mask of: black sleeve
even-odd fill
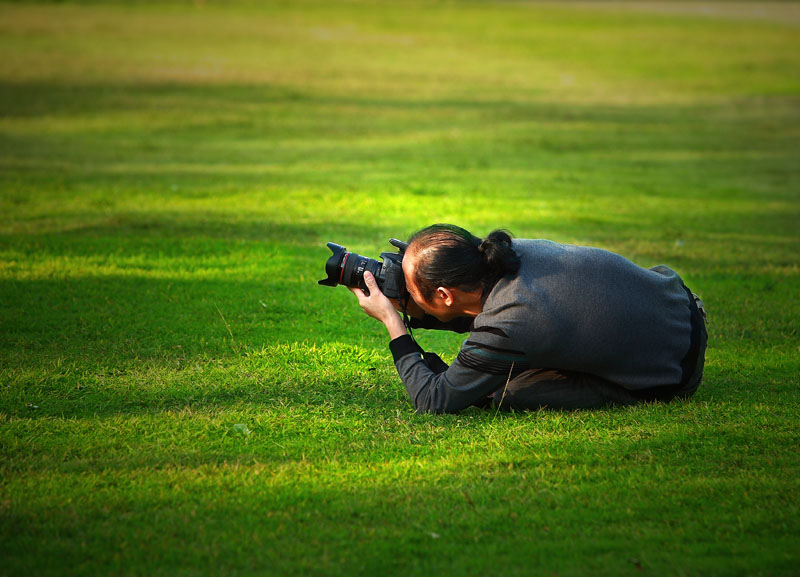
[[[479,404],[490,394],[503,387],[509,379],[530,366],[524,352],[517,349],[504,331],[490,327],[482,327],[471,334],[469,339],[464,342],[457,358],[446,370],[439,372],[430,367],[422,352],[407,334],[393,340],[390,345],[398,372],[414,405],[419,412],[454,413],[474,404]]]

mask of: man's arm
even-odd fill
[[[397,370],[417,411],[437,413],[456,413],[470,406],[483,404],[487,396],[506,385],[509,379],[531,367],[523,351],[514,350],[500,337],[492,333],[485,332],[472,335],[463,345],[455,361],[443,372],[433,371],[408,335],[401,336],[389,343]]]
[[[364,279],[370,294],[366,295],[360,288],[350,288],[367,314],[381,321],[387,329],[391,340],[390,346],[398,372],[414,405],[419,412],[455,413],[478,402],[507,383],[508,379],[529,367],[524,353],[513,348],[509,338],[502,330],[485,327],[477,328],[464,343],[455,361],[443,372],[433,371],[425,360],[422,352],[407,333],[404,325],[392,303],[378,288],[374,278],[369,272],[365,272]]]

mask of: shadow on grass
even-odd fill
[[[552,121],[556,119],[605,121],[612,120],[624,123],[662,122],[665,117],[680,116],[685,107],[676,106],[652,107],[635,107],[628,104],[618,106],[572,103],[568,104],[477,98],[409,98],[330,95],[304,91],[284,86],[264,84],[194,84],[139,82],[121,83],[84,83],[16,82],[0,81],[0,117],[70,116],[120,111],[165,110],[164,103],[171,104],[167,109],[174,109],[178,103],[192,109],[216,110],[220,108],[239,109],[249,106],[269,108],[276,105],[296,105],[305,108],[333,106],[345,112],[346,107],[369,110],[396,110],[407,111],[452,110],[502,112],[501,116],[533,118]],[[253,108],[243,108],[249,115]]]
[[[226,164],[241,170],[254,163],[263,167],[301,163],[315,157],[339,163],[355,159],[425,168],[431,151],[440,167],[531,167],[533,152],[537,163],[555,167],[569,160],[570,153],[602,153],[605,161],[650,153],[652,162],[683,160],[693,155],[708,161],[724,153],[749,154],[760,148],[784,153],[792,135],[780,129],[798,119],[794,99],[733,98],[725,104],[609,105],[470,98],[437,99],[326,95],[267,85],[97,84],[25,83],[0,83],[0,117],[22,121],[15,130],[5,133],[6,163],[13,159],[35,163],[34,170],[47,166],[115,175],[105,165],[126,167],[181,165],[202,172],[205,167]],[[26,121],[43,122],[26,132]]]

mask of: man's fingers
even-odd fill
[[[385,298],[382,292],[377,283],[377,281],[373,274],[368,271],[365,271],[364,276],[364,280],[367,290],[366,292],[368,297],[371,298],[374,294],[377,300],[381,300]]]

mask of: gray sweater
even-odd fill
[[[482,311],[476,318],[461,318],[446,324],[428,316],[415,324],[420,327],[470,332],[453,364],[443,372],[432,372],[408,334],[393,340],[390,345],[398,372],[417,410],[423,412],[455,412],[474,404],[505,385],[509,379],[528,369],[543,368],[583,372],[598,376],[632,390],[677,384],[681,379],[681,361],[689,350],[691,329],[689,301],[681,279],[672,269],[662,265],[647,270],[618,255],[601,249],[559,244],[551,241],[518,239],[512,243],[521,260],[520,270],[514,275],[501,279],[485,297]]]

